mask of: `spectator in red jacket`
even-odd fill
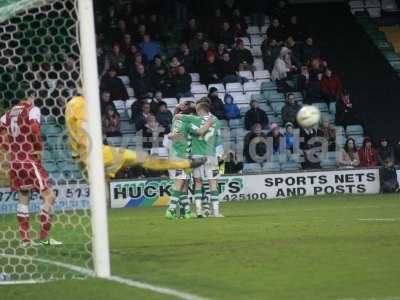
[[[334,102],[338,99],[342,89],[342,85],[340,80],[338,76],[332,73],[331,69],[326,69],[320,83],[321,92],[323,97],[327,103],[329,112],[330,110],[330,105],[329,107],[330,102]]]
[[[359,149],[358,153],[360,161],[360,166],[367,167],[374,167],[378,165],[378,157],[377,152],[373,146],[372,147],[372,142],[370,138],[369,137],[365,137],[363,142],[363,146]]]

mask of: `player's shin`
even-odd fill
[[[30,237],[29,236],[29,210],[28,205],[19,203],[17,206],[17,218],[19,225],[19,232],[23,243],[27,243],[31,241]]]
[[[203,195],[202,194],[202,190],[200,189],[196,189],[194,193],[194,200],[196,209],[196,213],[198,217],[203,216],[202,207],[202,199]]]
[[[40,229],[39,238],[40,240],[44,240],[48,238],[48,235],[52,225],[51,220],[51,215],[53,210],[54,196],[53,192],[50,189],[45,191],[42,194],[44,201],[43,205],[41,206],[40,215]]]
[[[212,204],[213,214],[214,216],[218,216],[220,215],[219,208],[219,192],[215,190],[214,190],[212,191],[211,192],[210,199]]]
[[[176,219],[176,212],[177,206],[179,202],[180,198],[180,193],[178,190],[174,189],[173,189],[171,193],[171,197],[170,201],[166,214],[166,218],[169,219]]]
[[[187,219],[192,217],[190,203],[187,192],[181,192],[180,199],[180,204],[183,209],[183,217]]]

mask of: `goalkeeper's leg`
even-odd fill
[[[112,147],[108,146],[103,147],[104,162],[106,170],[107,176],[111,178],[114,178],[117,172],[123,168],[136,165],[140,165],[144,168],[152,170],[186,169],[195,168],[205,163],[206,159],[202,158],[198,159],[186,160],[185,159],[181,160],[161,159],[150,155],[145,152],[141,151],[133,151],[128,149]]]

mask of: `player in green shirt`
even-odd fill
[[[207,161],[203,167],[198,167],[193,170],[193,175],[195,183],[195,192],[194,196],[195,200],[197,216],[201,217],[210,215],[208,204],[203,196],[203,180],[207,180],[210,188],[210,198],[212,205],[214,217],[224,217],[219,211],[219,193],[218,186],[219,170],[217,153],[217,149],[222,147],[221,127],[218,119],[210,113],[209,103],[201,101],[196,104],[196,111],[198,116],[182,116],[182,120],[190,123],[189,131],[192,137],[192,147],[191,149],[192,157],[206,157]],[[203,127],[207,122],[211,122],[212,119],[212,126],[204,133],[199,134],[199,129]]]
[[[197,131],[190,130],[190,122],[182,120],[180,117],[175,117],[173,121],[171,134],[168,137],[171,142],[169,147],[170,151],[170,156],[176,159],[187,159],[191,154],[191,132],[200,135],[205,133],[210,127],[212,123],[208,122],[204,123]],[[192,214],[190,208],[190,203],[187,196],[188,179],[190,179],[190,175],[184,170],[170,170],[170,175],[171,179],[174,179],[174,186],[172,190],[170,203],[165,215],[167,219],[176,219],[176,210],[178,202],[181,205],[183,218],[188,219],[192,218]],[[190,116],[189,114],[184,116]]]

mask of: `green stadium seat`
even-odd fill
[[[293,162],[285,162],[287,163],[282,163],[281,166],[281,170],[284,171],[296,171],[301,169],[301,168],[300,164]]]
[[[361,125],[348,125],[346,129],[346,135],[349,136],[359,135],[363,135],[363,129]]]
[[[261,173],[261,165],[257,163],[245,163],[243,166],[243,172],[246,174],[257,173]]]
[[[281,171],[281,167],[279,162],[267,162],[262,164],[262,168],[261,168],[263,172],[277,172]]]

